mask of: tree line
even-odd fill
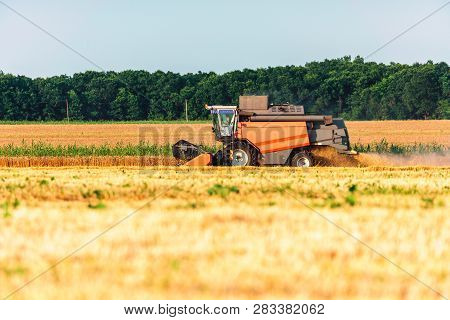
[[[450,119],[450,74],[448,64],[444,62],[407,65],[396,63],[385,64],[365,61],[360,57],[353,58],[347,57],[307,63],[303,66],[270,67],[253,70],[247,69],[219,74],[212,72],[203,72],[183,74],[158,71],[152,73],[145,71],[101,72],[89,71],[75,74],[33,79],[0,72],[0,120],[31,121],[65,120],[68,105],[70,120],[98,121],[107,120],[175,120],[184,118],[184,108],[187,101],[190,119],[207,119],[208,111],[202,106],[210,104],[237,105],[239,95],[269,95],[271,103],[291,103],[304,105],[308,114],[329,114],[355,120],[414,119]]]

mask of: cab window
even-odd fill
[[[220,113],[221,123],[223,126],[227,126],[232,125],[233,118],[234,114],[232,113]]]

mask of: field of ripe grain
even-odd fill
[[[171,299],[218,298],[345,299],[349,298],[402,299],[439,298],[438,294],[368,248],[372,248],[446,297],[450,296],[450,220],[448,214],[450,207],[450,168],[403,167],[339,168],[311,168],[307,170],[288,168],[204,168],[156,167],[146,171],[128,167],[106,168],[73,168],[0,168],[0,195],[2,212],[0,218],[0,296],[15,299],[85,299]],[[110,227],[119,221],[123,221],[20,290],[9,296],[13,291]],[[367,245],[363,245],[348,234],[352,235]]]
[[[136,144],[141,141],[156,144],[172,144],[181,139],[189,140],[194,143],[200,143],[208,145],[214,144],[214,138],[212,134],[210,124],[129,124],[120,123],[116,124],[16,124],[6,124],[0,125],[0,145],[28,143],[41,141],[57,145],[75,144],[80,145],[90,145],[115,144],[119,142],[127,144]],[[450,120],[420,120],[415,121],[346,121],[352,143],[361,143],[365,144],[379,141],[384,138],[390,143],[401,144],[428,143],[435,143],[450,146]]]
[[[402,144],[425,143],[435,143],[444,145],[450,148],[450,120],[413,120],[403,121],[388,120],[384,121],[352,121],[346,122],[349,130],[349,133],[352,143],[360,143],[367,144],[375,141],[379,141],[385,138],[389,143]]]
[[[115,124],[36,124],[0,125],[0,145],[4,145],[12,143],[17,144],[41,141],[57,145],[77,144],[80,145],[97,145],[122,143],[127,144],[137,144],[140,142],[148,142],[154,144],[172,144],[181,139],[186,139],[191,140],[196,143],[213,144],[214,140],[211,129],[211,124],[136,124],[132,123],[128,124],[119,123]]]

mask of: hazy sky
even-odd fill
[[[4,72],[34,77],[67,74],[98,69],[5,7],[1,3],[6,3],[40,26],[90,59],[106,70],[144,69],[150,71],[160,70],[184,73],[202,71],[214,71],[220,73],[237,69],[287,65],[301,65],[310,61],[344,56],[367,55],[445,3],[445,0],[416,1],[349,1],[300,1],[288,0],[266,1],[204,0],[128,1],[104,0],[50,1],[0,0],[0,69]],[[404,63],[425,62],[429,60],[450,62],[450,4],[446,7],[368,59],[380,62],[394,61]]]

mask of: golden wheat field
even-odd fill
[[[189,124],[122,124],[22,124],[12,125],[8,124],[0,125],[0,145],[28,143],[35,141],[41,141],[58,145],[76,144],[81,145],[88,145],[115,144],[119,142],[135,144],[141,141],[158,144],[174,143],[180,139],[185,139],[194,143],[213,144],[214,140],[210,123],[201,124],[197,123]],[[385,139],[390,143],[402,144],[425,143],[436,143],[450,147],[450,120],[410,120],[406,121],[350,121],[346,122],[352,142],[365,144]]]
[[[2,211],[0,223],[0,295],[13,299],[192,299],[196,298],[275,299],[389,299],[435,299],[450,295],[450,222],[449,215],[450,171],[448,167],[424,167],[310,168],[306,170],[290,168],[208,168],[156,167],[144,169],[125,167],[97,168],[72,167],[68,168],[0,168]],[[12,295],[15,290],[34,277],[55,264],[50,270]],[[429,288],[397,267],[393,262],[433,289]],[[389,259],[392,263],[368,248],[372,248]],[[106,230],[96,241],[88,242]]]

